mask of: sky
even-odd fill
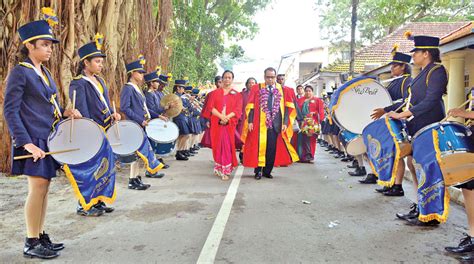
[[[315,0],[276,0],[264,10],[260,11],[256,16],[256,21],[259,26],[259,31],[253,39],[240,41],[238,44],[242,46],[245,51],[245,55],[255,60],[254,61],[234,66],[235,82],[244,82],[250,76],[256,77],[258,81],[262,81],[263,71],[266,67],[271,66],[277,68],[282,55],[296,51],[318,46],[322,44],[319,33],[318,13],[315,9]]]

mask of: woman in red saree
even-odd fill
[[[307,163],[312,163],[314,160],[314,156],[316,149],[316,143],[319,131],[320,122],[324,119],[324,104],[322,100],[314,96],[313,91],[313,86],[307,85],[304,90],[304,97],[298,98],[298,108],[300,109],[303,119],[300,124],[301,132],[297,136],[297,149],[296,149],[300,159],[300,162]]]
[[[242,95],[231,87],[234,77],[233,71],[226,70],[222,75],[223,83],[223,87],[212,92],[209,96],[205,111],[203,111],[204,117],[210,119],[211,146],[215,163],[214,170],[215,175],[222,178],[222,180],[228,180],[233,170],[238,164],[235,146],[235,130],[242,111]]]

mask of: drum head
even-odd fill
[[[166,122],[160,119],[152,119],[148,124],[145,129],[148,136],[150,138],[154,141],[160,143],[171,143],[175,141],[178,137],[179,135],[179,129],[172,121]]]
[[[105,138],[103,131],[94,121],[84,118],[74,119],[72,141],[70,135],[71,119],[64,120],[58,124],[57,129],[52,133],[50,135],[48,139],[48,147],[50,152],[74,149],[80,149],[74,151],[57,154],[52,154],[52,157],[61,164],[65,164],[74,165],[83,163],[93,158],[98,152],[102,145]]]
[[[140,148],[145,138],[145,134],[141,126],[134,122],[129,120],[122,120],[110,126],[106,133],[108,139],[114,153],[121,156],[126,155],[130,155]],[[119,132],[117,134],[117,127]]]
[[[339,101],[334,112],[338,124],[348,131],[358,134],[362,134],[363,128],[373,121],[370,116],[374,109],[388,106],[392,104],[391,98],[387,90],[383,86],[373,79],[362,79],[362,80],[355,82],[347,87],[339,96]]]

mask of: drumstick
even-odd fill
[[[472,99],[468,99],[468,100],[464,102],[464,103],[457,107],[455,108],[461,108],[465,106],[470,103]],[[440,123],[444,122],[450,117],[452,117],[448,114],[447,116],[440,121]]]
[[[70,144],[72,141],[72,139],[74,127],[74,118],[72,115],[71,119],[70,134]],[[76,96],[76,90],[74,90],[73,93],[72,110],[75,110]]]
[[[403,104],[399,106],[396,110],[393,111],[396,112],[403,108],[407,103],[408,102],[404,102]]]
[[[75,148],[73,149],[69,149],[57,151],[47,152],[44,154],[48,155],[64,153],[69,152],[80,150],[80,148]],[[19,160],[24,159],[33,158],[33,156],[31,153],[30,155],[26,155],[18,156],[14,157],[14,160]]]
[[[120,136],[119,127],[117,126],[115,126],[115,130],[117,138],[120,140]],[[116,112],[116,108],[115,103],[113,100],[112,104],[113,102],[113,108],[114,114],[118,113]]]

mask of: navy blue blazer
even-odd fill
[[[146,91],[144,92],[146,99],[146,103],[149,110],[153,110],[156,113],[160,115],[163,113],[163,110],[160,105],[160,101],[158,97],[155,92],[150,92]]]
[[[82,78],[84,75],[80,75],[71,80],[69,91],[69,95],[72,101],[73,95],[73,91],[76,91],[76,102],[75,106],[77,110],[79,110],[83,117],[90,118],[105,129],[107,129],[111,124],[111,112],[108,111],[113,111],[110,104],[109,98],[109,94],[104,80],[98,76],[95,77],[99,81],[103,88],[103,96],[106,101],[109,110],[107,108],[101,100],[99,93],[93,85],[88,81]]]
[[[137,92],[133,86],[129,84],[125,84],[122,89],[120,99],[120,108],[122,112],[126,115],[126,118],[136,122],[141,125],[143,121],[155,118],[159,116],[153,109],[148,108],[151,116],[152,117],[148,117],[145,109],[144,104],[146,101],[145,97]]]
[[[426,126],[439,121],[445,117],[445,109],[442,97],[447,92],[448,76],[446,70],[443,65],[435,63],[430,63],[421,71],[419,75],[415,77],[410,85],[409,92],[411,94],[410,109],[414,117],[407,124],[408,131],[410,135],[414,135],[417,131]]]
[[[20,147],[32,142],[32,138],[47,140],[48,137],[53,127],[59,120],[59,116],[55,115],[55,108],[51,101],[52,96],[56,97],[56,102],[58,97],[56,85],[49,71],[43,65],[42,68],[49,82],[49,86],[42,77],[38,76],[32,67],[25,64],[21,63],[14,67],[10,73],[7,80],[4,104],[4,114],[13,142],[13,147]],[[33,65],[32,61],[28,59],[24,61]],[[63,112],[61,107],[59,111]]]
[[[160,113],[164,113],[165,111],[165,109],[158,103],[161,102],[162,97],[163,99],[164,93],[162,91],[158,91],[158,89],[155,93],[156,97],[158,98],[158,102],[157,109]]]
[[[410,75],[403,75],[406,76],[395,80],[391,82],[387,88],[388,91],[391,97],[392,101],[397,101],[397,100],[406,98],[406,97],[408,93],[408,88],[410,84],[412,81],[412,79]],[[384,112],[388,112],[396,110],[399,106],[403,104],[403,102],[398,102],[384,108]]]

